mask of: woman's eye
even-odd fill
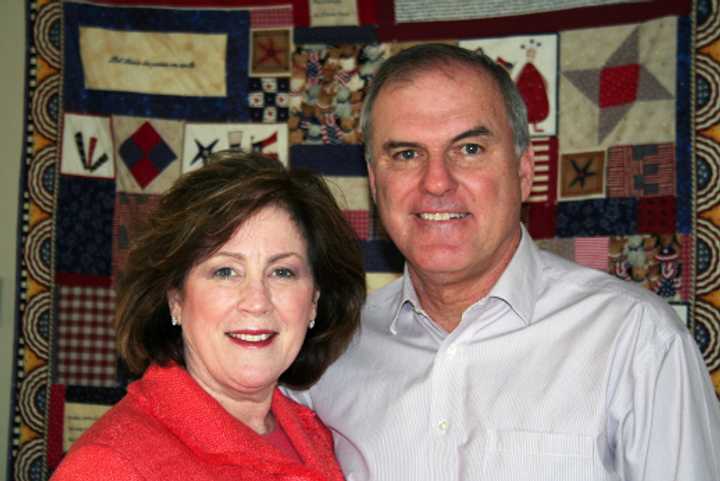
[[[273,270],[273,276],[281,278],[291,278],[295,277],[295,272],[292,270],[288,268],[277,268]]]
[[[220,268],[215,270],[213,274],[213,276],[218,278],[225,279],[233,277],[237,274],[235,272],[232,268],[228,267],[222,267]]]

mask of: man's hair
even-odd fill
[[[116,317],[117,349],[131,371],[140,375],[151,363],[163,365],[174,362],[185,367],[184,349],[181,329],[171,325],[167,294],[170,289],[182,290],[185,279],[191,268],[214,254],[247,219],[266,207],[278,207],[288,212],[307,244],[309,260],[316,288],[320,291],[314,328],[308,331],[298,356],[280,378],[280,382],[292,387],[303,388],[315,382],[332,362],[344,351],[359,325],[360,310],[366,296],[366,284],[359,241],[345,219],[330,190],[320,177],[309,172],[288,170],[277,160],[255,154],[245,154],[235,151],[223,151],[211,155],[207,166],[183,175],[162,197],[142,233],[132,245],[127,264],[120,281]]]
[[[529,132],[526,106],[522,97],[507,71],[482,52],[475,52],[456,46],[437,43],[429,43],[417,45],[401,51],[382,63],[372,80],[364,98],[360,124],[365,144],[365,155],[368,162],[372,161],[372,110],[379,94],[386,85],[399,81],[409,81],[422,72],[444,67],[460,65],[489,74],[495,81],[503,98],[512,133],[516,155],[520,156],[529,147]]]

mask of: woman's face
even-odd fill
[[[186,365],[189,372],[218,401],[228,396],[234,399],[257,398],[271,394],[279,377],[295,359],[303,342],[309,322],[315,317],[319,293],[315,287],[306,241],[285,209],[267,206],[245,221],[216,253],[193,267],[186,277],[182,291],[171,290],[168,295],[171,312],[181,324],[184,344]]]

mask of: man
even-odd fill
[[[720,481],[720,411],[703,362],[690,335],[665,302],[641,288],[539,251],[519,222],[521,202],[528,198],[532,183],[533,163],[524,104],[507,73],[486,57],[447,45],[420,45],[401,52],[382,64],[368,92],[363,117],[371,191],[387,232],[407,259],[403,278],[371,294],[364,310],[361,334],[343,357],[308,392],[296,394],[334,431],[336,452],[348,480],[645,480]]]

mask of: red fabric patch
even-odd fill
[[[138,162],[134,165],[130,169],[134,178],[142,188],[146,187],[149,183],[153,181],[160,172],[155,166],[155,165],[148,161],[141,161],[143,162]]]
[[[133,141],[145,152],[151,151],[155,145],[162,141],[159,135],[149,122],[145,122],[132,136]]]
[[[640,67],[638,64],[631,64],[620,66],[603,68],[600,77],[599,100],[599,107],[604,108],[635,102],[637,95]]]
[[[65,393],[65,385],[52,384],[50,390],[50,398],[48,414],[47,447],[47,459],[48,467],[52,472],[60,463],[63,456],[63,441],[64,419]]]
[[[364,240],[369,240],[370,222],[370,215],[368,211],[364,210],[344,210],[343,213],[347,221],[349,222],[359,239]]]
[[[647,197],[638,199],[637,216],[637,233],[668,234],[676,232],[676,197],[664,196],[662,197]]]
[[[555,206],[548,203],[525,203],[522,208],[522,219],[528,231],[533,239],[545,239],[554,238],[556,233],[556,223]]]
[[[57,364],[58,380],[60,384],[71,385],[112,386],[116,385],[116,366],[117,362],[114,343],[115,333],[112,323],[115,309],[115,293],[112,288],[89,285],[69,285],[59,284],[58,289],[59,294],[58,309],[58,360]]]

